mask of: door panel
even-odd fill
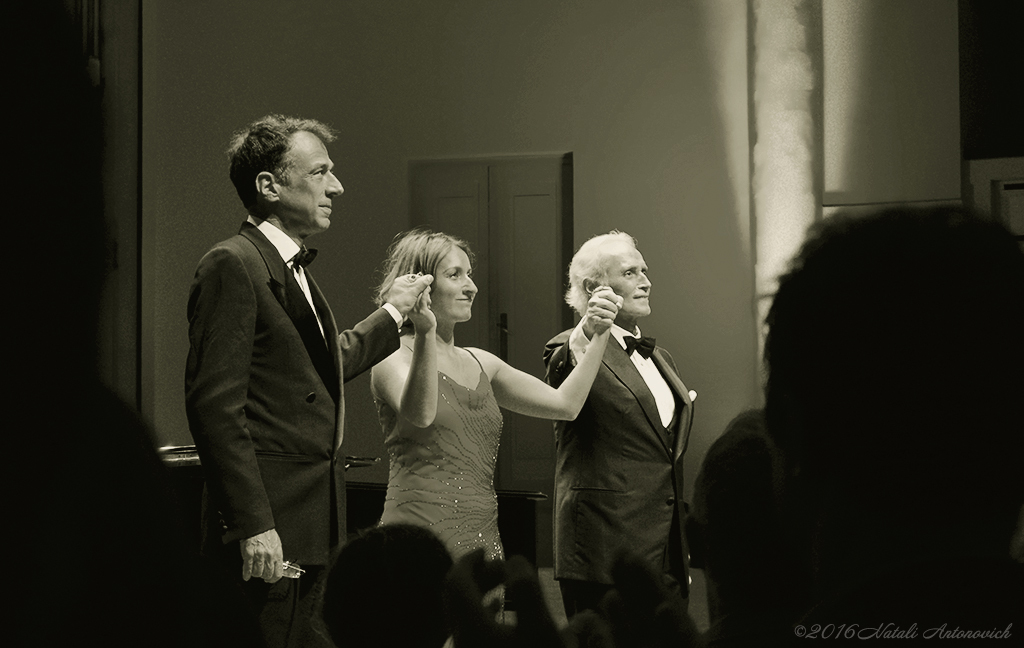
[[[565,267],[561,258],[563,225],[562,221],[560,183],[562,161],[560,157],[501,162],[490,167],[492,241],[496,240],[494,262],[498,272],[494,273],[496,302],[499,312],[507,313],[508,329],[508,363],[542,380],[544,373],[542,353],[546,341],[563,329],[561,305]],[[553,427],[550,421],[528,417],[505,411],[505,430],[498,468],[497,484],[504,488],[552,492],[554,454]]]

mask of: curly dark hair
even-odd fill
[[[328,126],[316,120],[291,117],[272,113],[235,132],[227,152],[230,157],[230,177],[244,206],[248,209],[256,202],[257,194],[255,179],[258,174],[265,171],[273,173],[278,180],[284,182],[289,163],[287,155],[293,133],[304,131],[313,134],[326,144],[335,140],[335,132]]]

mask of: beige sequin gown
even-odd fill
[[[438,371],[438,406],[433,424],[422,430],[399,418],[392,408],[381,400],[377,401],[378,414],[390,460],[389,482],[381,524],[404,522],[429,527],[443,540],[455,559],[483,546],[489,559],[503,559],[503,550],[497,525],[497,501],[493,481],[502,424],[502,416],[487,377],[481,366],[478,384],[472,388],[461,385]]]

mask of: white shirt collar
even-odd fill
[[[283,231],[268,221],[264,220],[261,221],[249,214],[247,221],[258,228],[275,247],[285,262],[290,262],[293,257],[300,251],[300,247]]]
[[[626,349],[626,344],[624,340],[626,336],[639,338],[641,335],[640,330],[637,326],[632,333],[617,325],[618,324],[613,324],[610,330],[611,334],[618,342],[623,349]]]

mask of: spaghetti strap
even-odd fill
[[[481,364],[479,360],[469,349],[470,348],[463,347],[474,359],[477,363],[481,370],[484,374],[486,377],[486,372],[482,366],[482,362]]]

